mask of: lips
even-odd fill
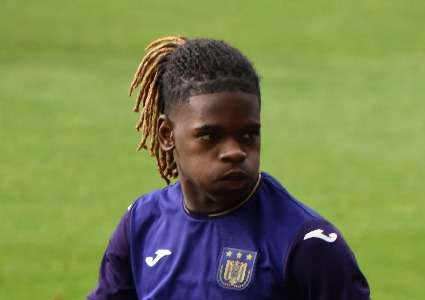
[[[245,180],[249,177],[248,174],[241,170],[232,170],[228,171],[220,178],[221,180],[230,181],[240,181]]]

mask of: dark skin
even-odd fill
[[[193,213],[206,214],[219,213],[231,209],[244,201],[256,185],[259,174],[260,148],[260,104],[257,95],[240,92],[221,92],[217,93],[193,96],[183,103],[175,105],[165,114],[160,116],[158,122],[159,139],[162,149],[173,152],[178,170],[186,208]]]

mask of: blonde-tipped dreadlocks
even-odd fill
[[[249,60],[236,49],[221,41],[209,39],[187,39],[183,37],[172,36],[158,39],[150,43],[145,50],[145,54],[135,74],[130,86],[130,94],[140,86],[140,91],[134,108],[134,112],[140,112],[140,117],[136,129],[142,132],[142,138],[137,149],[148,149],[151,155],[156,157],[159,172],[161,176],[168,184],[171,179],[178,176],[177,166],[172,151],[164,151],[159,144],[157,128],[157,122],[160,114],[167,113],[174,105],[188,100],[191,96],[226,91],[239,91],[256,94],[260,100],[260,89],[258,76]]]
[[[161,176],[168,184],[171,178],[175,178],[178,174],[172,151],[165,151],[160,148],[157,134],[157,121],[160,114],[160,89],[159,80],[161,71],[161,64],[166,56],[173,52],[179,46],[186,42],[186,39],[181,37],[164,37],[151,42],[145,49],[146,53],[135,74],[132,82],[130,86],[130,96],[135,88],[141,85],[140,91],[133,111],[139,112],[141,104],[143,109],[140,113],[140,118],[136,128],[138,131],[142,131],[143,136],[141,141],[138,146],[137,150],[147,147],[146,143],[150,144],[149,149],[151,155],[156,157],[159,172]]]

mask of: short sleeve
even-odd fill
[[[299,235],[296,243],[292,250],[288,264],[291,280],[291,289],[296,299],[311,300],[369,300],[370,296],[369,287],[366,279],[360,270],[354,255],[338,230],[326,221],[314,221],[303,228]]]
[[[128,211],[123,217],[114,232],[110,240],[102,260],[100,268],[98,283],[97,287],[88,295],[87,299],[90,300],[125,300],[137,299],[131,268],[130,254],[129,249],[129,244],[127,235],[129,226],[129,222],[131,209],[129,207]]]

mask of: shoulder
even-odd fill
[[[324,220],[321,215],[306,205],[299,201],[285,189],[283,185],[267,173],[262,173],[262,183],[259,187],[258,193],[261,201],[261,206],[268,218],[275,220],[279,224],[290,230],[294,233],[298,232],[306,224],[311,222]]]
[[[322,217],[315,211],[306,205],[299,201],[292,195],[291,195],[283,185],[273,177],[263,171],[262,176],[263,180],[261,185],[263,197],[264,196],[274,201],[270,203],[277,203],[281,205],[286,207],[286,209],[290,210],[295,213],[305,216],[306,219],[321,219]]]
[[[301,227],[296,236],[292,249],[292,257],[303,258],[300,260],[306,263],[311,262],[311,266],[317,266],[316,261],[323,260],[325,258],[336,260],[342,256],[352,256],[352,253],[341,233],[336,227],[325,219],[313,220],[306,223]]]
[[[335,260],[338,255],[352,255],[352,254],[340,231],[331,223],[314,210],[299,201],[288,192],[281,184],[268,174],[264,174],[266,195],[269,204],[271,204],[273,210],[280,211],[282,222],[286,228],[291,228],[291,255],[308,255],[308,259],[313,261],[320,256],[328,255]]]
[[[341,233],[337,228],[327,221],[322,219],[308,222],[300,229],[296,237],[287,262],[287,278],[291,282],[291,286],[296,287],[299,293],[306,291],[319,295],[318,299],[369,299],[369,289],[368,284],[358,265],[354,255]]]
[[[133,217],[140,214],[145,216],[152,214],[157,214],[164,211],[171,210],[175,210],[179,208],[182,198],[180,183],[176,183],[165,187],[161,189],[155,190],[146,194],[140,196],[127,208]]]
[[[180,184],[176,183],[161,189],[150,192],[139,197],[129,206],[128,213],[128,221],[127,232],[131,247],[136,240],[141,240],[149,234],[149,232],[155,232],[156,228],[165,222],[170,219],[175,219],[181,209],[182,196],[181,191]]]

